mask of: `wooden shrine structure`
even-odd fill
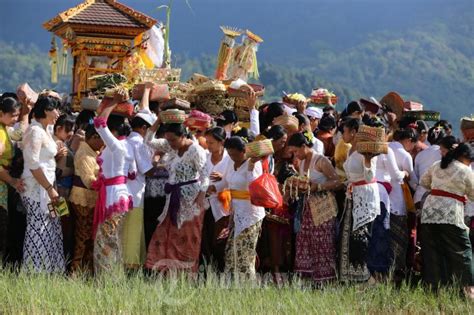
[[[70,48],[73,60],[72,81],[72,106],[75,111],[80,110],[81,99],[94,87],[94,80],[87,80],[92,76],[100,74],[123,72],[123,60],[130,51],[134,38],[140,34],[150,29],[157,21],[150,17],[114,0],[85,0],[84,2],[60,14],[43,24],[44,28],[62,39],[64,48]]]

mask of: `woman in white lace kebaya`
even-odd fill
[[[459,144],[442,158],[441,162],[436,162],[421,178],[420,184],[430,192],[423,206],[421,218],[421,244],[423,261],[427,262],[423,266],[423,278],[425,282],[434,287],[443,284],[451,283],[454,278],[464,287],[473,286],[472,255],[472,245],[469,238],[469,230],[464,221],[465,206],[468,200],[474,200],[474,175],[470,166],[474,159],[474,151],[471,144]]]
[[[193,142],[188,136],[188,130],[181,124],[165,124],[165,139],[155,139],[155,134],[160,123],[160,119],[147,131],[145,142],[155,150],[167,154],[169,159],[167,163],[169,176],[165,185],[166,203],[163,212],[159,218],[159,223],[149,243],[145,268],[158,271],[175,270],[184,270],[196,272],[198,267],[201,242],[201,233],[204,215],[205,203],[205,196],[209,183],[209,177],[207,173],[206,162],[207,157],[206,152],[197,142]]]
[[[48,203],[57,202],[59,195],[54,187],[55,177],[57,147],[52,134],[52,127],[59,116],[58,108],[58,100],[52,97],[43,96],[38,99],[33,110],[34,118],[24,135],[22,144],[24,160],[24,169],[22,177],[26,189],[21,195],[23,204],[27,211],[27,225],[23,250],[23,262],[25,269],[37,272],[65,272],[65,263],[63,249],[61,223],[59,217],[53,217],[48,210]]]
[[[370,273],[367,266],[368,252],[371,236],[372,224],[375,219],[380,213],[380,198],[379,189],[375,175],[376,171],[377,157],[367,155],[363,155],[355,151],[356,143],[355,137],[360,123],[354,119],[350,119],[344,125],[343,139],[347,143],[351,143],[352,147],[349,153],[348,157],[343,166],[348,180],[347,196],[341,229],[340,251],[339,258],[339,269],[341,281],[367,281],[370,277]]]

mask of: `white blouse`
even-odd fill
[[[466,205],[465,208],[465,216],[470,217],[474,217],[474,200],[472,199],[470,199]],[[474,163],[471,163],[471,169],[474,173]]]
[[[424,150],[423,150],[416,155],[414,163],[414,172],[418,179],[420,179],[434,163],[441,160],[441,156],[440,147],[437,145],[433,145]],[[424,195],[427,191],[422,185],[418,185],[415,192],[414,197],[414,202],[416,203],[421,201]]]
[[[343,166],[348,180],[349,184],[364,181],[368,182],[370,184],[352,186],[353,214],[353,225],[352,230],[354,231],[366,224],[372,222],[380,213],[380,197],[378,184],[375,182],[371,183],[375,178],[377,161],[377,157],[372,158],[370,168],[365,167],[364,156],[356,151],[351,154],[349,153],[348,157]]]
[[[131,195],[133,199],[134,208],[143,208],[144,202],[144,196],[146,180],[145,174],[153,168],[152,159],[152,153],[149,149],[144,143],[144,139],[140,134],[136,132],[132,132],[127,139],[127,143],[129,147],[129,151],[136,165],[137,171],[135,178],[131,179],[127,182],[127,186]]]
[[[313,141],[313,146],[312,148],[316,153],[320,155],[324,155],[324,143],[319,139],[315,137],[313,137],[312,143]]]
[[[416,183],[417,179],[413,169],[413,159],[411,155],[406,151],[401,143],[395,141],[390,143],[389,142],[389,147],[393,150],[398,167],[400,171],[407,171],[410,175],[410,183]],[[391,183],[392,187],[392,191],[390,195],[391,209],[391,213],[400,216],[406,215],[406,206],[402,188],[403,180],[399,180],[398,178],[392,178]]]
[[[441,169],[440,162],[436,162],[421,178],[420,184],[429,190],[435,189],[440,190],[461,196],[467,196],[467,199],[474,200],[474,174],[469,166],[467,166],[455,159],[446,169]],[[464,222],[464,213],[465,205],[460,201],[450,197],[436,196],[429,195],[424,204],[421,217],[421,223],[426,224],[451,224],[461,228],[467,228]]]
[[[377,157],[376,173],[376,177],[378,181],[387,183],[391,183],[392,179],[398,182],[402,182],[405,176],[405,173],[399,170],[396,162],[395,155],[392,149],[388,148],[387,154],[382,154]],[[390,212],[391,206],[389,194],[383,185],[379,185],[379,189],[381,200],[385,205],[386,209]]]
[[[195,142],[191,145],[183,155],[179,156],[177,151],[173,150],[166,139],[155,139],[155,132],[148,131],[145,137],[145,143],[155,150],[168,154],[169,159],[167,163],[169,175],[167,182],[170,184],[176,184],[196,180],[198,181],[192,184],[181,186],[180,208],[178,213],[177,222],[178,229],[185,222],[190,221],[200,214],[202,210],[195,201],[200,192],[206,192],[209,185],[209,177],[206,166],[207,156],[206,152],[200,145]],[[165,206],[163,212],[158,220],[162,223],[167,215],[170,202],[170,194],[167,194]]]
[[[214,165],[211,160],[211,155],[209,152],[207,159],[206,165],[208,174],[215,172],[222,174],[226,172],[227,166],[228,168],[231,163],[233,166],[233,162],[228,155],[227,151],[225,150],[221,161]],[[229,213],[223,209],[222,203],[218,200],[217,193],[216,193],[209,196],[208,199],[214,218],[216,222],[225,216],[229,216]]]
[[[54,184],[55,180],[55,176],[56,164],[55,157],[57,153],[57,145],[54,140],[50,128],[44,129],[42,125],[36,120],[32,120],[23,137],[23,146],[24,168],[22,178],[25,183],[25,190],[21,195],[35,201],[40,202],[42,209],[46,212],[48,211],[47,204],[50,200],[47,191],[37,182],[30,170],[35,170],[41,168],[45,176],[50,184]]]
[[[107,179],[123,176],[129,178],[133,178],[136,174],[136,165],[125,138],[118,140],[112,133],[107,126],[105,119],[101,117],[97,117],[94,121],[95,129],[102,139],[106,146],[97,159],[100,168],[99,177],[103,177]],[[120,184],[116,185],[106,186],[106,201],[105,206],[107,214],[118,212],[125,212],[129,210],[133,204],[133,199],[128,190],[127,184]]]
[[[225,172],[223,175],[223,179],[215,184],[217,191],[221,191],[225,189],[240,191],[248,191],[250,183],[263,174],[261,162],[255,163],[253,171],[248,171],[248,164],[249,160],[246,160],[236,171],[234,168],[234,164],[232,161],[228,164]],[[233,214],[234,228],[234,238],[238,237],[241,232],[262,220],[265,216],[265,209],[262,207],[255,206],[251,204],[250,200],[232,199],[231,203],[231,207]]]

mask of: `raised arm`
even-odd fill
[[[107,120],[110,115],[114,109],[118,104],[124,100],[124,93],[116,92],[113,99],[111,103],[106,106],[99,115],[94,120],[94,125],[98,133],[106,145],[108,147],[114,152],[120,150],[122,147],[119,140],[114,136],[107,126]]]
[[[151,148],[162,153],[167,153],[172,151],[171,147],[169,145],[168,141],[165,139],[156,139],[155,136],[158,129],[161,123],[159,117],[154,124],[147,130],[144,140],[146,144],[147,145]]]

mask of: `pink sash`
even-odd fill
[[[97,198],[96,205],[94,213],[93,230],[93,234],[94,240],[97,230],[98,226],[104,222],[112,213],[106,213],[106,196],[107,198],[106,187],[111,186],[123,184],[127,182],[127,176],[119,176],[107,179],[101,176],[97,180],[92,183],[92,188],[98,192],[98,196]]]

